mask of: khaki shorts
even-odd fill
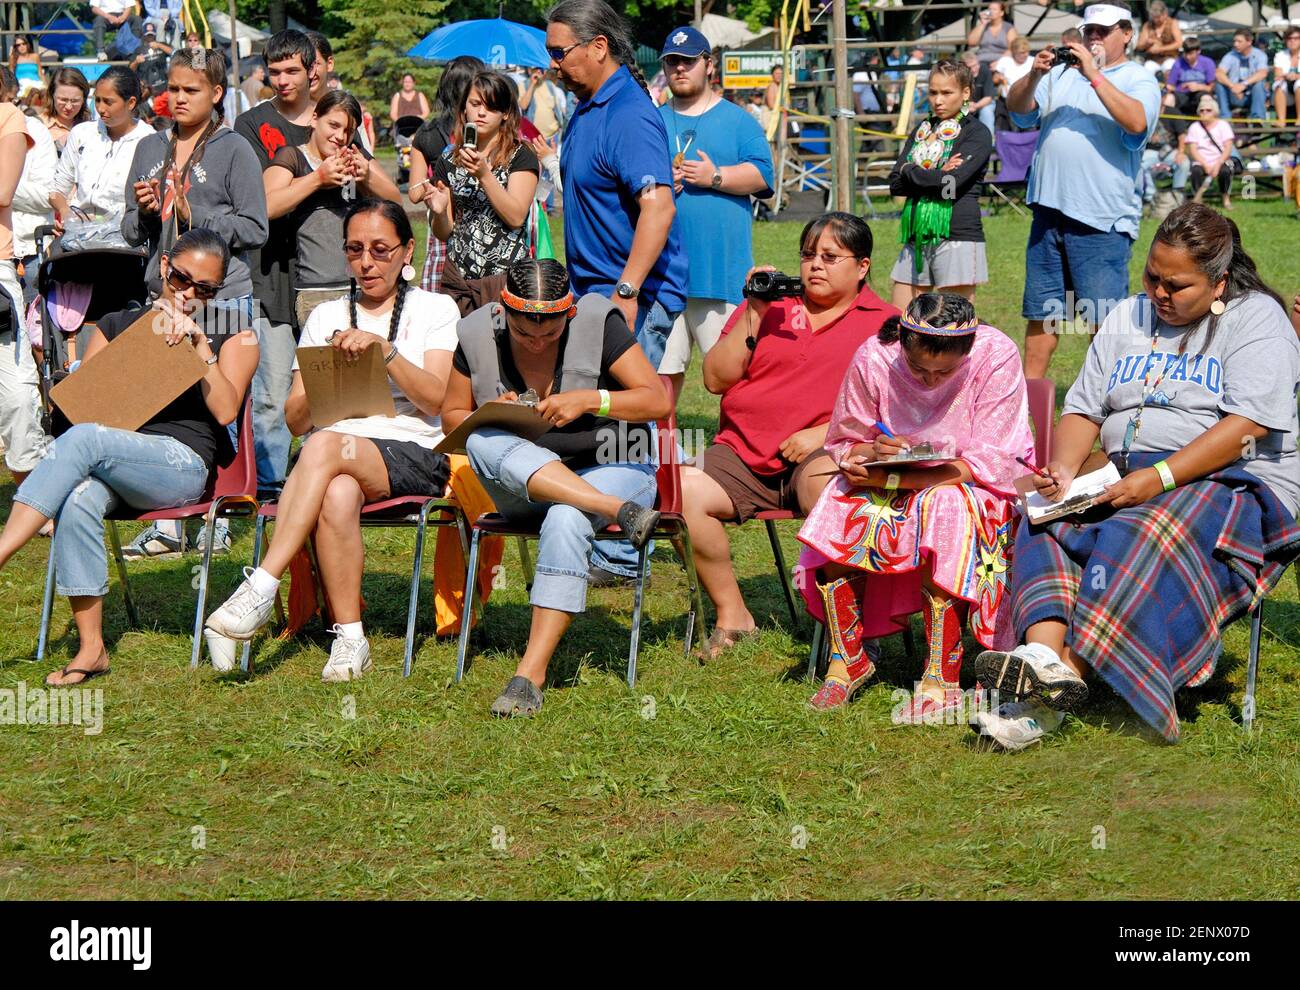
[[[696,466],[720,485],[731,501],[736,513],[732,522],[743,523],[755,517],[759,512],[784,510],[800,515],[801,511],[797,497],[798,483],[804,470],[822,455],[830,456],[824,448],[813,451],[799,464],[777,475],[766,476],[755,474],[741,459],[734,449],[726,445],[712,444],[696,460]]]
[[[298,323],[299,330],[305,327],[307,320],[316,307],[324,303],[347,297],[349,290],[345,288],[303,288],[295,290],[295,313]]]
[[[659,373],[667,375],[684,373],[689,368],[693,339],[703,356],[717,343],[726,322],[738,306],[721,300],[705,299],[689,299],[685,308],[676,318],[666,342],[665,350],[658,369]]]

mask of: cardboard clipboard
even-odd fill
[[[435,447],[435,452],[448,454],[465,452],[465,441],[476,430],[487,427],[493,427],[508,431],[533,442],[552,429],[552,425],[538,414],[534,405],[514,402],[494,401],[478,408]]]
[[[161,311],[150,310],[108,343],[107,347],[87,360],[74,372],[51,389],[50,398],[72,424],[93,423],[134,432],[204,377],[208,369],[188,338],[169,347],[164,335],[171,322]]]
[[[343,420],[373,416],[396,417],[396,411],[381,348],[376,346],[368,347],[354,360],[347,360],[341,351],[329,345],[300,347],[297,351],[298,366],[307,395],[313,428],[321,429]]]

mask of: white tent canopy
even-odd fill
[[[1251,27],[1253,23],[1254,13],[1252,4],[1247,0],[1240,1],[1222,9],[1211,12],[1209,16],[1217,20],[1226,22],[1236,25]],[[1276,8],[1263,5],[1261,9],[1262,16],[1265,22],[1280,16],[1280,11]]]
[[[251,55],[255,47],[259,46],[270,37],[269,33],[240,21],[236,21],[236,30],[238,41],[238,51],[241,58]],[[214,10],[207,13],[207,18],[214,44],[224,47],[229,45],[231,38],[229,13]]]
[[[1017,6],[1013,16],[1014,25],[1019,34],[1026,35],[1033,28],[1035,37],[1059,36],[1066,29],[1077,26],[1083,21],[1081,16],[1065,11],[1054,9],[1048,11],[1040,24],[1038,20],[1043,13],[1043,8],[1034,4]],[[963,45],[970,29],[969,22],[963,17],[920,38],[919,43]]]
[[[713,47],[734,48],[744,45],[756,39],[773,33],[773,28],[767,27],[756,33],[750,30],[744,21],[710,13],[702,17],[699,28]]]

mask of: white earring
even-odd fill
[[[416,273],[412,265],[407,264],[403,266],[400,274],[402,279],[407,282],[415,281]]]
[[[1221,316],[1226,310],[1226,304],[1220,299],[1216,298],[1210,305],[1210,312],[1216,316]]]

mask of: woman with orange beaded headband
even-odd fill
[[[539,712],[549,660],[574,615],[584,611],[589,576],[605,559],[593,533],[616,521],[634,547],[644,548],[658,520],[652,434],[647,423],[667,415],[672,402],[619,310],[605,297],[592,293],[575,302],[566,269],[555,260],[525,260],[510,266],[500,300],[477,309],[462,320],[442,412],[444,427],[451,432],[479,406],[494,401],[536,401],[536,410],[553,428],[533,442],[496,427],[476,430],[465,443],[471,464],[502,515],[513,521],[540,525],[537,567],[530,598],[533,608],[529,641],[512,679],[490,709],[497,716],[529,716]]]

